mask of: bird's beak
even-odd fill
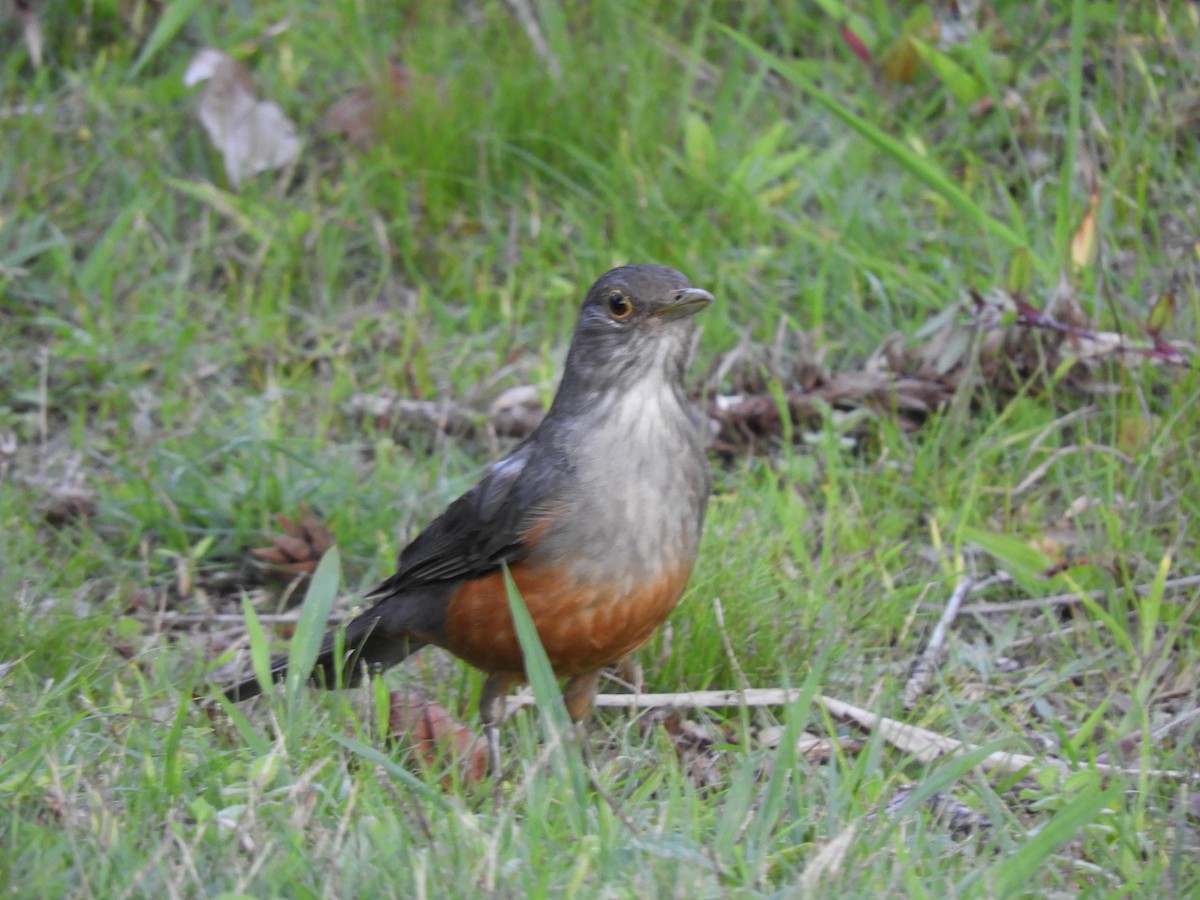
[[[670,320],[693,315],[714,302],[714,298],[709,292],[699,288],[686,288],[676,292],[669,303],[651,313],[652,316],[666,320]]]

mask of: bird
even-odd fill
[[[684,384],[694,341],[694,316],[715,300],[674,269],[658,265],[628,265],[609,270],[591,286],[579,310],[561,381],[547,414],[532,433],[509,454],[489,466],[478,483],[453,502],[400,552],[396,572],[364,596],[375,604],[348,622],[340,642],[335,629],[325,636],[311,678],[321,686],[353,686],[429,645],[443,648],[486,674],[479,705],[491,770],[500,769],[499,731],[508,690],[524,680],[524,662],[508,599],[506,570],[524,601],[556,677],[567,680],[562,693],[568,713],[576,723],[590,713],[602,670],[643,645],[675,608],[686,588],[697,557],[712,479],[702,424],[688,401]],[[264,690],[253,676],[224,689],[225,698],[237,703]],[[271,661],[271,678],[277,682],[287,676],[286,656]]]

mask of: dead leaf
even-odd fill
[[[930,795],[923,803],[933,814],[935,821],[943,825],[952,836],[962,838],[985,831],[992,828],[992,822],[984,815],[946,793],[938,791]],[[893,817],[904,808],[909,798],[916,789],[917,785],[909,784],[898,789],[884,806],[884,812]]]
[[[871,52],[863,40],[848,23],[842,23],[839,29],[840,35],[853,54],[864,63],[871,65],[873,61]]]
[[[1050,389],[1049,375],[1060,370],[1066,374],[1052,385],[1078,394],[1106,392],[1113,386],[1099,377],[1115,365],[1129,368],[1148,363],[1187,367],[1195,348],[1157,336],[1150,342],[1092,328],[1068,278],[1062,277],[1041,307],[997,287],[985,294],[971,289],[965,301],[938,312],[907,341],[900,335],[889,335],[858,370],[832,371],[820,363],[819,351],[812,348],[813,335],[795,332],[777,336],[772,350],[742,343],[714,368],[722,385],[732,381],[737,393],[716,394],[708,409],[716,451],[730,456],[784,435],[782,412],[791,418],[792,432],[801,441],[807,432],[832,423],[846,441],[870,435],[875,419],[890,415],[904,430],[914,430],[961,392],[988,392],[1001,398],[1022,390]],[[773,357],[797,359],[791,371],[781,371]]]
[[[853,823],[843,828],[832,840],[819,842],[817,851],[806,864],[799,883],[799,896],[816,897],[829,894],[828,882],[842,870],[845,857],[857,833],[857,824]]]
[[[715,748],[718,743],[731,743],[730,737],[715,731],[698,722],[684,717],[678,709],[665,707],[651,710],[638,720],[638,729],[644,736],[655,729],[661,729],[668,737],[689,778],[698,789],[705,790],[715,786],[722,781],[722,753]]]
[[[864,745],[863,740],[850,736],[840,736],[836,739],[817,736],[806,731],[797,738],[796,752],[813,764],[823,764],[834,758],[839,752],[846,755],[853,755],[860,751]],[[772,726],[759,732],[758,739],[763,746],[773,749],[778,746],[785,733],[784,726]]]
[[[298,157],[302,145],[293,123],[275,102],[257,100],[251,78],[244,67],[227,54],[213,48],[204,48],[193,57],[184,75],[184,84],[189,87],[206,81],[196,112],[209,138],[222,154],[230,184],[237,189],[247,177],[288,165]]]
[[[397,691],[390,694],[389,732],[392,737],[404,740],[425,766],[443,768],[456,761],[459,765],[463,781],[471,786],[481,783],[486,776],[488,767],[486,743],[476,731],[455,721],[445,709],[416,691],[407,692]]]
[[[1163,336],[1164,331],[1169,330],[1175,321],[1176,301],[1174,292],[1165,292],[1156,299],[1147,320],[1146,331],[1152,338],[1159,339]]]
[[[1090,265],[1095,255],[1096,223],[1099,204],[1099,194],[1097,188],[1093,186],[1089,196],[1088,207],[1079,225],[1071,239],[1070,248],[1071,259],[1075,269],[1083,269]]]
[[[270,547],[251,549],[254,556],[276,568],[292,574],[310,575],[323,555],[334,543],[333,534],[312,512],[306,505],[302,505],[298,517],[294,520],[283,514],[277,515],[276,520],[283,533],[272,538]]]
[[[96,491],[79,484],[58,484],[49,487],[39,508],[48,524],[59,527],[76,520],[89,518],[96,514]]]
[[[35,69],[41,68],[43,60],[44,39],[39,18],[33,8],[33,0],[14,0],[13,5],[17,17],[21,24],[23,38],[32,64]]]
[[[406,99],[410,83],[409,71],[397,61],[389,61],[386,76],[379,85],[364,85],[344,96],[330,106],[324,114],[322,121],[324,129],[329,132],[346,136],[350,142],[361,149],[367,146],[374,140],[379,125],[388,107],[398,105]]]

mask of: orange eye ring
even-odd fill
[[[632,314],[634,309],[632,302],[621,291],[611,291],[606,298],[606,304],[608,312],[611,318],[617,321],[622,321],[629,318]]]

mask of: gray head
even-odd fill
[[[690,286],[687,278],[674,269],[656,265],[635,265],[613,269],[598,279],[589,291],[580,311],[555,406],[614,389],[634,389],[640,380],[662,381],[681,387],[694,331],[693,315],[714,301],[710,292]]]

